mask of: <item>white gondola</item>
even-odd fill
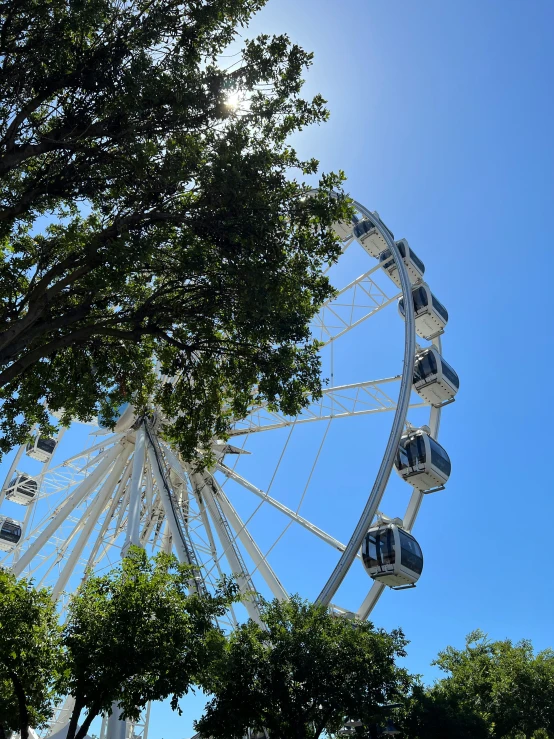
[[[57,442],[55,439],[37,434],[36,434],[31,442],[28,443],[26,447],[26,452],[28,456],[43,463],[45,463],[49,461],[53,455]]]
[[[421,337],[425,339],[430,339],[442,333],[448,321],[448,313],[446,309],[437,299],[432,293],[429,287],[426,283],[421,283],[412,288],[412,297],[414,306],[415,316],[416,333]],[[400,297],[398,304],[399,314],[404,318],[405,316],[404,303],[404,297]]]
[[[387,244],[384,238],[370,220],[365,219],[360,221],[354,226],[353,233],[354,238],[359,242],[370,255],[376,258],[387,248]],[[385,229],[393,239],[393,234],[382,224]],[[374,211],[373,215],[380,221],[378,214]]]
[[[419,545],[413,536],[405,531],[397,524],[390,523],[373,527],[368,531],[362,546],[362,557],[365,568],[370,576],[375,580],[393,588],[401,588],[415,585],[421,574],[423,567],[423,556]]]
[[[425,265],[417,256],[409,246],[405,238],[395,242],[401,257],[405,265],[411,282],[414,283],[420,281],[425,271]],[[397,267],[391,254],[390,249],[387,249],[380,254],[379,259],[385,271],[398,287],[402,287]]]
[[[451,401],[459,390],[459,379],[457,374],[454,370],[444,359],[435,347],[431,346],[418,353],[415,358],[413,380],[413,388],[421,398],[435,406]]]
[[[5,516],[0,516],[0,550],[8,552],[12,551],[20,540],[22,532],[21,523]]]
[[[9,483],[6,489],[6,499],[22,505],[28,505],[36,498],[38,491],[37,481],[28,475],[16,471],[15,477]]]
[[[411,485],[424,492],[443,487],[451,474],[451,463],[448,455],[441,445],[431,437],[425,428],[420,428],[405,434],[401,439],[395,460],[395,467],[400,476]]]

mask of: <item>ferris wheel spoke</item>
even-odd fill
[[[50,523],[40,532],[35,540],[22,555],[18,562],[13,565],[12,570],[16,576],[20,575],[23,571],[65,520],[90,493],[104,477],[115,460],[120,453],[121,445],[117,444],[112,447],[107,455],[89,476],[85,478],[64,502],[56,508],[50,519]]]
[[[58,472],[67,467],[73,467],[76,461],[86,459],[94,452],[98,451],[100,453],[92,459],[88,461],[81,467],[74,467],[78,471],[84,471],[93,463],[99,460],[109,452],[108,446],[113,444],[121,439],[125,435],[122,433],[116,433],[110,438],[85,449],[85,450],[66,459],[54,468],[42,472],[35,476],[35,480],[43,477],[48,473],[49,476],[54,472]]]
[[[214,481],[218,491],[218,496],[225,515],[236,535],[242,543],[252,560],[256,568],[269,587],[274,597],[280,600],[286,600],[289,596],[249,532],[218,483]]]
[[[57,549],[53,549],[50,553],[42,555],[36,558],[35,567],[28,570],[26,574],[29,579],[34,579],[34,576],[37,571],[44,566],[49,559],[53,560],[45,573],[37,584],[37,587],[41,587],[45,579],[59,561],[58,556],[59,552]]]
[[[75,526],[72,530],[63,540],[59,540],[55,535],[49,541],[54,544],[51,554],[46,556],[45,560],[54,555],[54,560],[43,575],[40,584],[45,582],[55,567],[59,565],[66,558],[66,553],[77,534],[85,527],[87,527],[91,524],[90,528],[91,532],[99,517],[94,515],[93,508],[96,504],[96,499],[84,512],[80,519],[70,516],[69,520],[74,522]],[[58,598],[63,588],[57,588],[61,574],[59,574],[58,579],[53,587],[53,593],[55,590]],[[83,549],[90,535],[90,531],[88,536],[81,537]],[[77,562],[82,550],[76,558],[72,568],[68,573],[69,577]],[[110,492],[111,488],[105,484],[100,488]],[[117,465],[119,460],[116,460],[114,467]],[[73,557],[73,549],[69,557]],[[100,490],[98,496],[102,495]],[[91,513],[94,517],[91,520]],[[79,544],[75,545],[80,548]]]
[[[164,516],[162,503],[160,498],[157,497],[152,507],[152,511],[147,514],[140,536],[140,544],[143,548],[148,541],[154,529]]]
[[[159,519],[156,526],[154,533],[154,537],[152,543],[152,550],[156,550],[157,545],[161,535],[163,536],[165,532],[165,528],[167,527],[167,520],[163,519]],[[165,527],[163,526],[165,522]]]
[[[321,529],[268,494],[252,484],[234,470],[220,462],[215,467],[227,477],[233,480],[252,493],[278,510],[282,513],[334,548],[341,552],[345,551],[345,545]]]
[[[126,553],[130,545],[140,546],[140,511],[142,492],[142,483],[144,471],[146,444],[146,437],[144,425],[141,425],[136,432],[134,453],[133,454],[132,471],[129,492],[129,502],[125,544],[124,542],[123,553]]]
[[[109,453],[111,449],[105,449],[106,441],[101,445],[96,445],[52,468],[45,467],[40,473],[31,475],[39,487],[37,496],[29,508],[35,507],[38,501],[65,491],[86,479],[87,473],[93,465],[98,465]],[[87,460],[81,465],[74,464],[79,460]],[[89,456],[95,451],[100,451],[93,458]]]
[[[97,555],[100,548],[105,541],[104,537],[117,512],[118,506],[122,504],[127,484],[131,475],[132,465],[128,462],[117,488],[109,509],[105,517],[95,542],[89,555],[89,559],[85,568],[85,579],[86,573],[93,570],[99,562],[101,558],[96,560]],[[117,534],[117,526],[116,528],[116,536]],[[115,535],[113,538],[115,542]]]
[[[396,410],[396,402],[382,386],[400,381],[400,375],[392,377],[323,389],[322,398],[314,401],[297,416],[293,418],[268,410],[267,406],[259,406],[255,408],[231,430],[230,436],[238,436],[258,432],[271,430],[318,421],[337,419],[394,411]],[[427,407],[429,403],[419,400],[410,404],[410,409]]]
[[[124,531],[126,521],[125,516],[126,512],[127,513],[129,501],[130,492],[130,488],[129,483],[124,492],[118,512],[118,516],[116,521],[115,530],[116,534],[118,535]],[[130,465],[131,471],[132,473],[132,465]]]
[[[366,620],[368,617],[377,601],[385,589],[385,585],[375,580],[372,586],[362,604],[357,615],[362,620]]]
[[[195,564],[195,556],[187,535],[186,528],[183,524],[184,522],[178,518],[183,513],[179,511],[178,502],[171,499],[170,494],[169,485],[166,481],[162,467],[163,461],[158,455],[157,451],[149,440],[147,446],[147,456],[150,467],[153,473],[156,486],[160,495],[167,523],[173,539],[173,546],[175,547],[179,561],[193,565]]]
[[[73,537],[81,529],[78,541],[74,545],[63,569],[52,591],[52,597],[55,601],[64,589],[73,572],[74,568],[84,549],[100,516],[107,505],[109,498],[123,473],[129,457],[130,445],[125,443],[109,474],[99,490],[93,503],[87,510],[74,530]]]
[[[401,297],[401,292],[390,295],[371,277],[381,267],[377,265],[343,288],[332,298],[323,304],[318,313],[312,321],[312,334],[325,344],[334,341],[362,323]]]
[[[261,624],[261,615],[257,601],[253,599],[252,594],[255,590],[252,580],[240,553],[231,534],[229,525],[216,498],[216,480],[206,472],[198,472],[191,475],[192,481],[198,493],[205,501],[208,512],[223,548],[223,553],[226,558],[235,577],[240,591],[244,597],[243,602],[249,617]]]
[[[153,503],[153,480],[152,471],[149,463],[147,460],[146,471],[145,500],[146,508],[149,513],[152,513]]]
[[[209,545],[209,553],[211,560],[216,569],[219,580],[224,579],[224,573],[221,567],[220,560],[217,550],[215,538],[203,498],[199,494],[193,485],[192,490],[198,505],[200,514]],[[235,612],[232,605],[229,610],[231,618],[231,626],[236,627],[238,623]],[[204,575],[205,579],[211,582],[213,586],[217,585],[210,576],[211,572],[207,568],[206,563],[204,563]]]

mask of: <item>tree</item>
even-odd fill
[[[211,668],[223,647],[225,637],[213,621],[223,615],[237,593],[236,585],[228,580],[213,594],[190,594],[191,567],[179,564],[173,556],[162,553],[150,560],[142,549],[134,547],[116,570],[105,576],[89,577],[70,601],[67,621],[63,631],[63,641],[65,649],[65,673],[58,688],[73,696],[76,702],[70,719],[67,739],[83,739],[95,717],[102,713],[110,712],[114,703],[119,704],[120,716],[137,720],[146,703],[171,697],[172,709],[180,711],[179,700],[195,685],[205,685],[212,680]]]
[[[528,739],[543,737],[554,737],[554,652],[551,648],[535,654],[530,641],[524,640],[516,644],[509,640],[490,641],[480,630],[467,635],[465,649],[449,647],[440,653],[434,663],[448,675],[426,691],[422,689],[412,702],[405,735],[411,739],[436,738],[450,736],[461,738]]]
[[[62,658],[61,634],[57,614],[47,589],[34,589],[31,583],[23,580],[19,581],[10,573],[0,568],[0,739],[5,739],[13,731],[18,731],[22,739],[28,739],[29,727],[38,728],[45,726],[51,715],[51,701],[56,695],[55,684]]]
[[[252,403],[266,403],[292,414],[320,392],[319,359],[307,326],[320,304],[333,293],[321,266],[337,257],[338,249],[330,224],[347,216],[350,206],[340,190],[342,175],[321,175],[319,194],[308,198],[301,177],[317,173],[317,161],[302,161],[287,142],[290,134],[328,117],[322,98],[301,99],[302,76],[312,57],[283,36],[247,40],[226,70],[221,54],[264,0],[49,0],[18,0],[0,3],[0,448],[4,451],[26,439],[34,422],[45,432],[53,430],[44,403],[67,424],[74,416],[86,420],[99,413],[106,424],[113,423],[119,404],[132,400],[141,413],[153,400],[163,408],[168,433],[189,460],[212,438],[224,435],[232,418],[241,417]],[[160,381],[153,368],[156,361],[161,373],[177,379],[174,383]],[[228,103],[235,95],[242,101],[238,108]]]
[[[60,628],[49,590],[35,590],[29,582],[16,580],[11,574],[0,570],[0,739],[4,739],[9,731],[18,731],[23,739],[28,739],[29,728],[45,727],[51,715],[52,699],[70,694],[75,701],[66,739],[83,739],[96,715],[110,712],[116,703],[121,716],[136,719],[147,702],[171,697],[171,706],[180,712],[179,701],[193,686],[211,683],[213,665],[220,657],[225,637],[214,623],[236,597],[237,589],[233,582],[225,580],[214,594],[190,594],[191,567],[179,564],[171,555],[162,553],[150,560],[141,548],[132,547],[120,566],[105,576],[90,576],[69,601],[66,623]]]
[[[417,682],[413,686],[411,697],[406,704],[403,720],[400,725],[402,729],[402,736],[409,739],[490,739],[489,723],[481,716],[464,700],[464,696],[445,692],[436,686],[430,689]]]
[[[213,694],[204,714],[194,727],[202,736],[217,739],[232,739],[245,737],[247,728],[258,731],[267,730],[271,739],[316,739],[324,733],[336,732],[348,717],[362,720],[368,726],[382,721],[386,704],[405,694],[409,683],[407,672],[395,665],[395,658],[403,655],[406,642],[401,631],[386,632],[367,622],[352,621],[330,614],[325,608],[310,604],[294,596],[290,601],[265,603],[262,610],[263,626],[251,621],[239,626],[230,636],[221,663],[214,671],[216,679],[210,687]]]

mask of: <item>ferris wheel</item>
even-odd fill
[[[245,418],[236,419],[229,440],[212,440],[213,468],[193,469],[162,436],[163,420],[155,410],[147,417],[138,417],[131,405],[124,407],[113,431],[74,423],[69,433],[48,439],[36,433],[31,443],[17,450],[0,494],[0,565],[50,588],[62,604],[88,574],[113,567],[132,545],[174,552],[181,561],[195,566],[197,574],[192,586],[199,592],[212,589],[221,576],[232,572],[244,597],[240,605],[229,611],[227,626],[231,628],[246,615],[260,621],[258,597],[285,599],[295,591],[343,615],[366,619],[387,586],[395,590],[413,587],[421,575],[424,557],[412,531],[425,495],[442,490],[450,475],[450,457],[437,441],[442,408],[453,401],[460,384],[456,373],[443,357],[441,340],[449,315],[424,280],[425,266],[405,239],[397,240],[378,215],[356,202],[353,222],[334,224],[343,246],[338,262],[327,269],[337,294],[323,305],[313,322],[312,334],[322,342],[322,367],[327,380],[322,396],[293,419],[262,405],[253,407]],[[108,739],[147,736],[148,716],[140,726],[105,720],[101,734]],[[48,736],[55,736],[65,720],[60,710]]]

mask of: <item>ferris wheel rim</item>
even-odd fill
[[[361,546],[368,529],[376,514],[391,474],[395,456],[405,424],[411,394],[416,345],[415,316],[413,302],[406,298],[411,295],[411,282],[405,265],[394,239],[388,230],[374,214],[357,201],[353,201],[354,205],[363,216],[372,223],[385,241],[392,255],[401,280],[401,289],[405,305],[404,359],[400,389],[396,409],[384,454],[370,494],[345,550],[317,598],[316,603],[328,606],[350,569]]]

